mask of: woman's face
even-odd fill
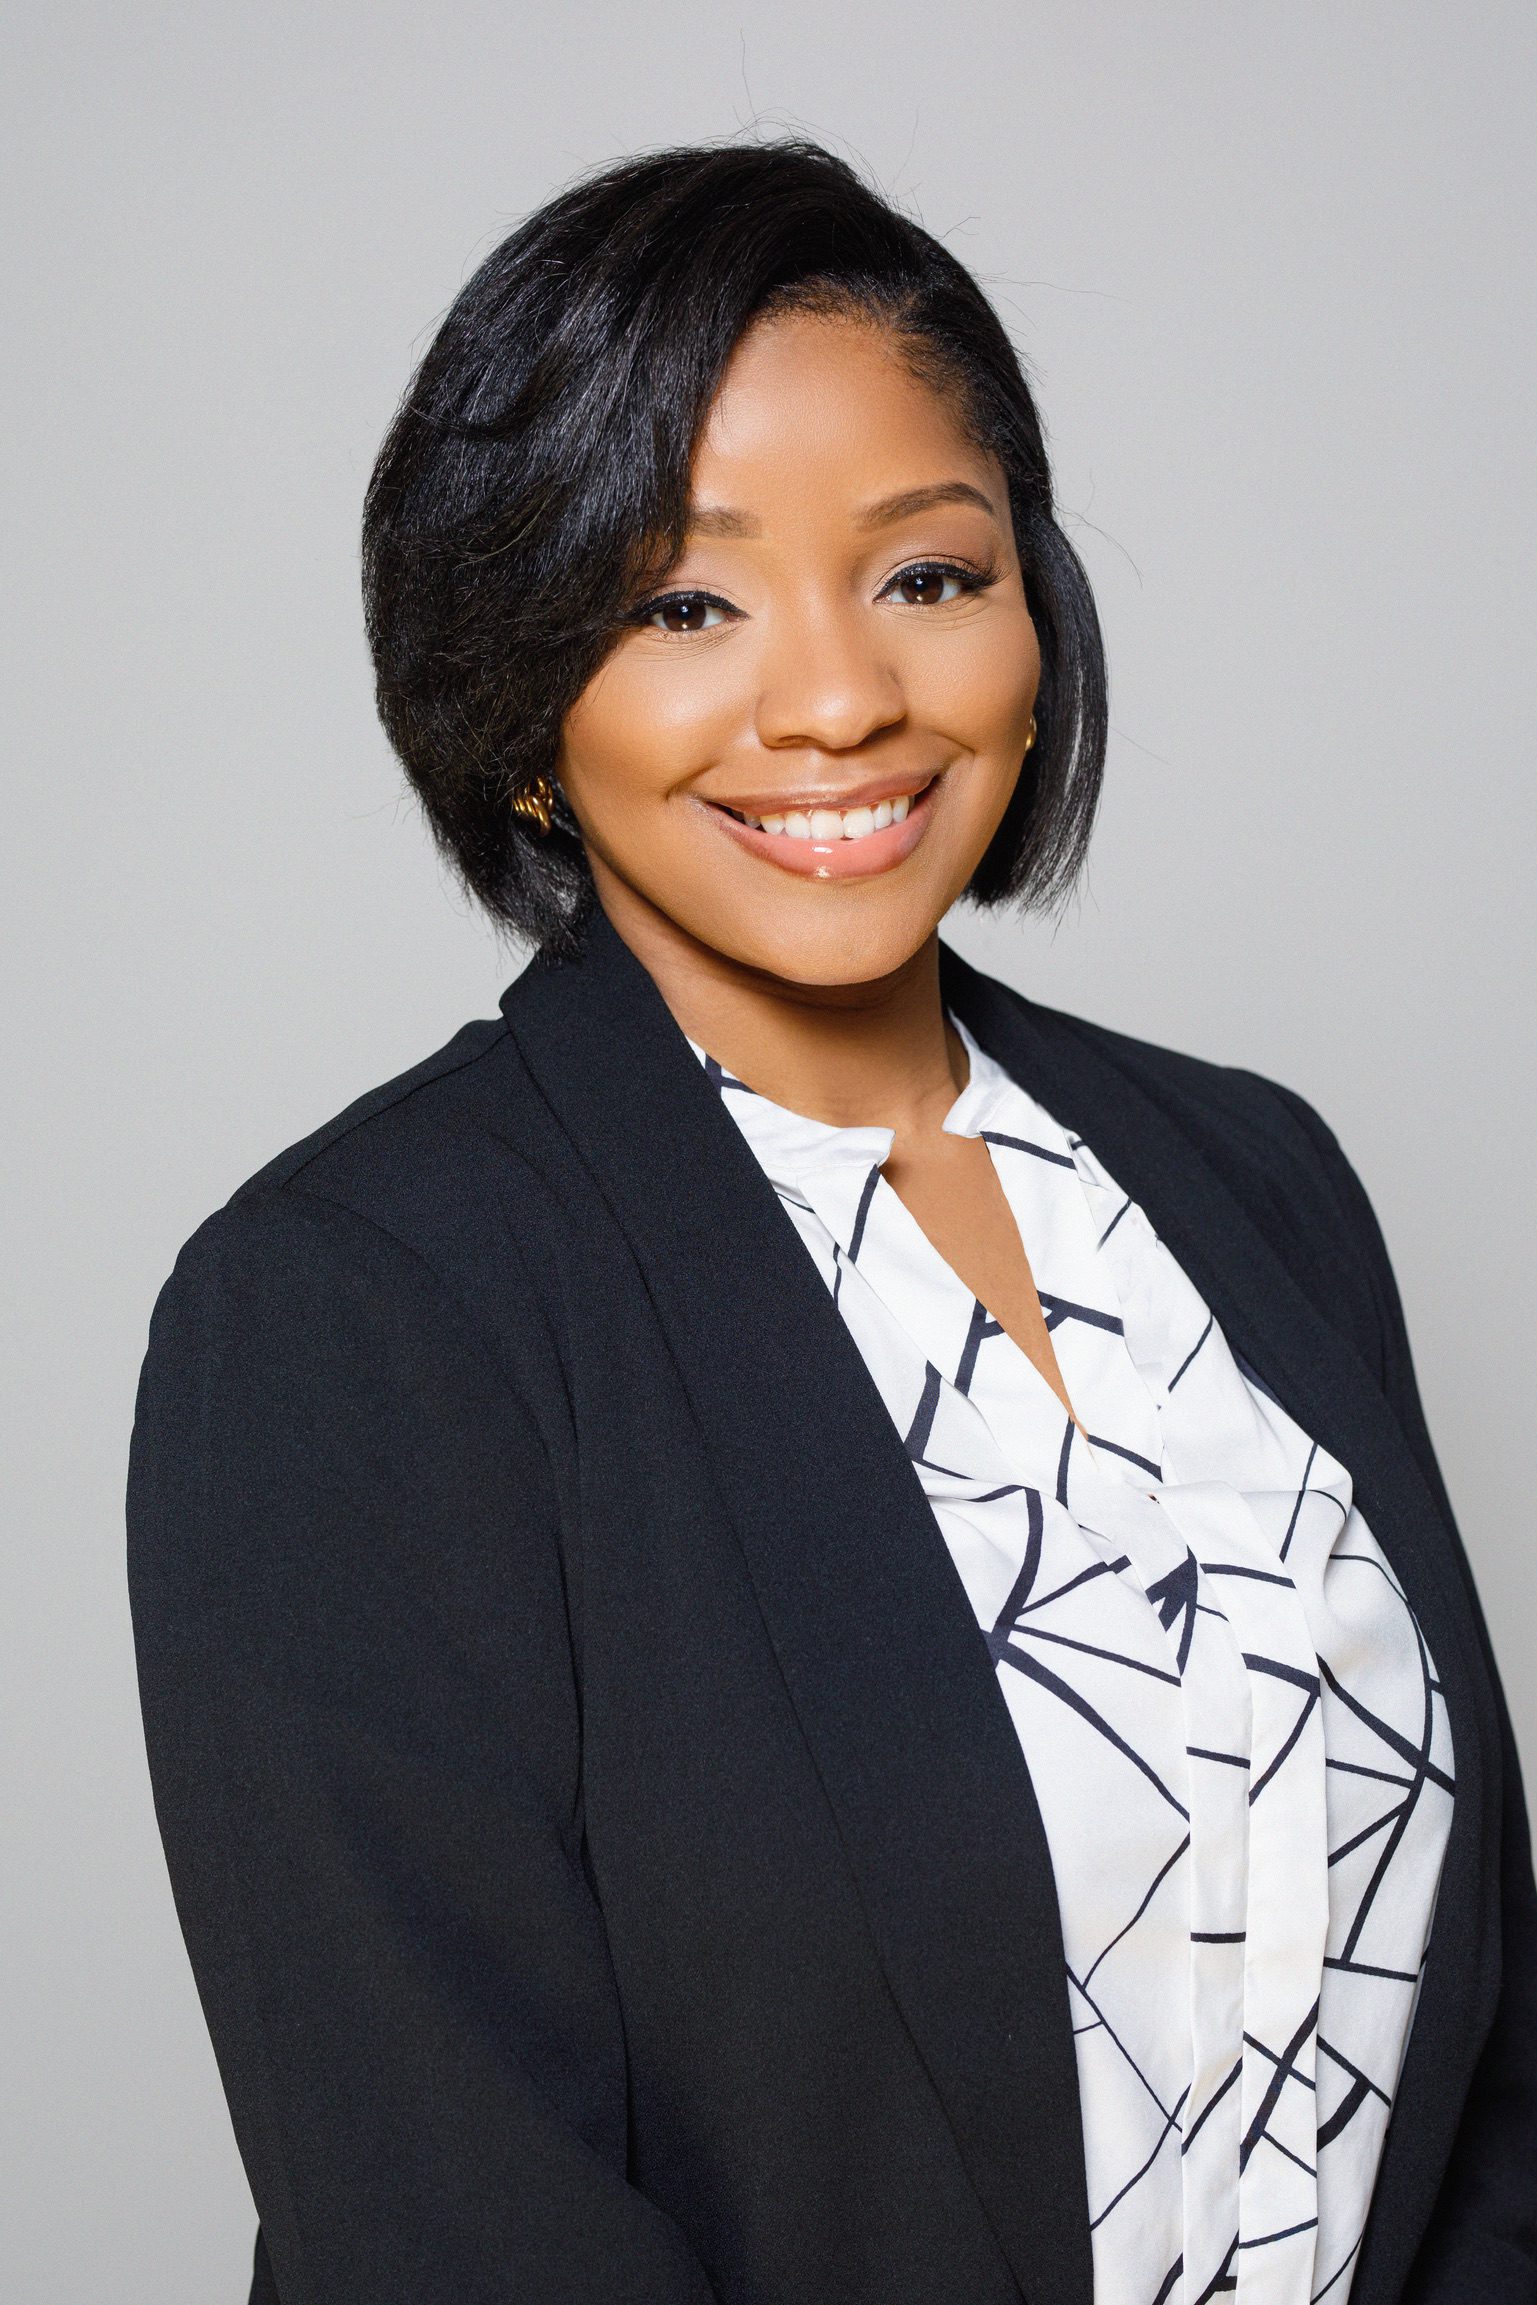
[[[688,545],[572,709],[564,728],[558,775],[583,833],[602,901],[621,927],[640,911],[746,968],[805,986],[867,983],[900,967],[924,945],[970,878],[1005,810],[1025,755],[1041,663],[1017,561],[1002,467],[968,440],[948,400],[912,374],[888,335],[860,320],[794,314],[759,323],[732,356],[695,458]]]

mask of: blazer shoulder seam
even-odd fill
[[[514,1037],[501,1020],[484,1020],[489,1032],[483,1043],[451,1061],[445,1061],[453,1042],[395,1080],[369,1090],[320,1127],[276,1155],[244,1181],[231,1196],[231,1204],[257,1191],[290,1187],[318,1161],[349,1138],[435,1086],[487,1060]]]

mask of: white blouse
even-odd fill
[[[952,1017],[970,1058],[970,1078],[943,1122],[948,1133],[983,1137],[1025,1244],[1068,1393],[1090,1437],[1080,1435],[1047,1382],[943,1260],[882,1174],[893,1131],[822,1124],[767,1101],[690,1042],[788,1211],[897,1426],[987,1643],[1032,1777],[1054,1868],[1074,2024],[1098,2305],[1195,2305],[1219,2295],[1271,2305],[1346,2300],[1410,2025],[1452,1808],[1452,1756],[1444,1703],[1420,1630],[1338,1464],[1300,1429],[1234,1351],[1141,1210]]]

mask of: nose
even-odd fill
[[[761,668],[755,727],[760,744],[775,749],[809,748],[832,753],[852,750],[905,717],[905,700],[896,669],[881,647],[881,637],[856,610],[824,601],[806,604],[798,613],[775,618],[775,630]]]

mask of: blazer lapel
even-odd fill
[[[1025,1002],[942,946],[942,991],[980,1043],[1063,1123],[1081,1134],[1147,1216],[1210,1306],[1225,1334],[1299,1422],[1350,1470],[1360,1506],[1409,1597],[1441,1674],[1453,1740],[1457,1793],[1422,1990],[1352,2295],[1354,2305],[1396,2298],[1429,2216],[1498,1989],[1497,1945],[1488,1921],[1496,1892],[1490,1853],[1498,1846],[1500,1784],[1489,1762],[1492,1717],[1480,1647],[1447,1520],[1433,1498],[1391,1405],[1355,1350],[1315,1309],[1242,1206],[1159,1104],[1068,1020]]]
[[[1051,1862],[1030,1779],[982,1638],[919,1485],[869,1374],[759,1166],[708,1083],[650,977],[599,910],[575,960],[533,963],[503,1000],[507,1021],[531,1072],[630,1239],[698,1420],[796,1712],[838,1822],[889,1987],[944,2107],[985,2213],[1030,2305],[1091,2305],[1092,2271],[1075,2063]]]

